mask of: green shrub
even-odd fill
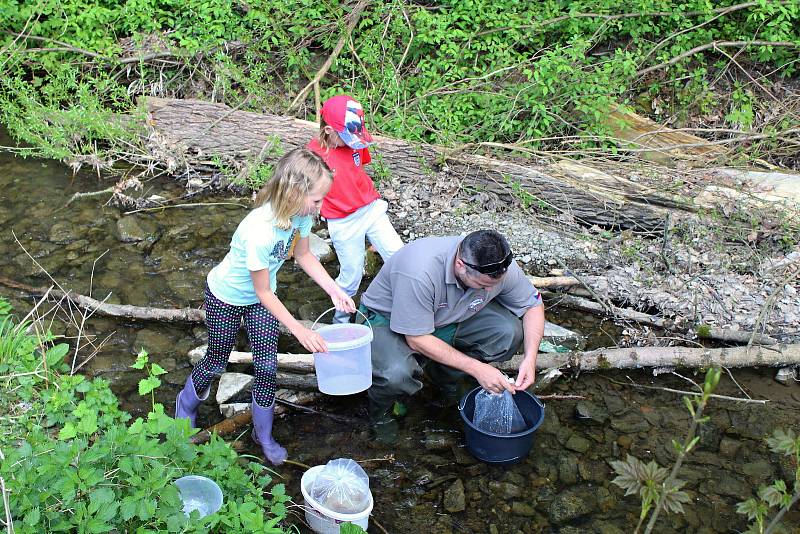
[[[244,461],[230,446],[216,436],[204,445],[193,445],[188,439],[191,433],[186,420],[175,420],[165,414],[163,405],[155,403],[148,416],[130,422],[131,416],[122,410],[107,381],[67,375],[69,368],[63,361],[70,348],[65,343],[51,345],[52,335],[43,340],[10,328],[11,321],[7,307],[0,305],[0,344],[6,351],[0,362],[4,392],[0,407],[7,416],[0,421],[1,476],[6,484],[15,533],[68,532],[242,532],[281,533],[288,498],[283,484],[273,484],[268,470],[259,463]],[[224,505],[217,513],[200,519],[195,511],[189,519],[184,515],[179,494],[172,482],[185,474],[200,474],[215,480],[223,490]],[[151,392],[162,369],[152,363],[139,387],[145,395]],[[141,353],[134,365],[144,369],[147,362],[146,353]],[[17,338],[20,332],[25,336],[21,343]]]
[[[719,70],[731,66],[727,55],[735,54],[739,64],[757,61],[782,77],[794,75],[800,36],[800,6],[792,1],[760,2],[737,9],[735,0],[711,3],[698,0],[633,0],[622,5],[606,0],[579,0],[571,3],[543,2],[534,9],[527,3],[508,0],[443,0],[437,3],[410,4],[399,0],[370,2],[342,51],[323,80],[322,97],[346,90],[367,104],[370,124],[395,137],[446,144],[488,141],[525,144],[532,147],[581,147],[606,145],[608,107],[667,89],[674,94],[672,105],[714,109],[716,102],[711,86]],[[13,32],[0,35],[0,44],[10,55],[0,65],[0,118],[17,138],[42,149],[42,155],[63,158],[67,152],[105,157],[96,144],[110,144],[123,133],[110,127],[109,113],[135,110],[135,97],[146,95],[207,98],[247,110],[283,113],[298,90],[310,80],[333,50],[343,31],[350,3],[320,3],[309,0],[229,2],[224,0],[103,0],[44,0],[37,3],[0,0],[0,24]],[[725,117],[731,125],[747,129],[754,124],[753,96],[744,86],[736,88]],[[794,46],[757,45],[690,51],[715,41],[755,41],[787,43]],[[138,63],[135,58],[161,53],[172,56]],[[43,40],[24,40],[13,34],[23,32]],[[656,68],[642,77],[636,74],[648,67]]]

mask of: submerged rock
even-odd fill
[[[550,520],[554,523],[563,523],[591,513],[595,511],[597,507],[597,503],[595,495],[595,489],[587,487],[579,487],[575,488],[570,488],[560,493],[555,497],[550,506],[549,513]]]
[[[453,436],[437,431],[425,431],[425,436],[424,445],[427,450],[436,451],[450,449],[454,446],[456,441]]]
[[[66,244],[76,240],[75,234],[73,231],[73,226],[70,222],[64,221],[59,221],[51,226],[48,238],[50,242],[58,244]]]
[[[573,434],[567,441],[565,445],[566,448],[580,453],[584,453],[590,449],[592,444],[589,440],[577,434]]]
[[[618,415],[624,412],[628,407],[624,399],[618,396],[614,395],[607,395],[604,397],[604,401],[609,412],[614,415]]]
[[[608,411],[599,405],[589,401],[579,401],[575,407],[575,415],[577,419],[585,421],[593,421],[599,423],[603,423],[607,421],[609,417]]]
[[[574,455],[568,454],[560,457],[558,461],[558,475],[561,482],[565,484],[575,484],[577,481],[578,470],[577,465],[577,459]]]
[[[444,509],[448,512],[452,513],[465,511],[465,499],[464,485],[461,479],[458,479],[444,491]]]
[[[512,514],[525,517],[534,517],[536,514],[535,508],[526,502],[514,501],[511,507]]]
[[[723,456],[729,458],[734,458],[739,450],[741,445],[739,441],[733,439],[726,436],[723,436],[720,441],[719,446],[719,453]]]
[[[119,219],[116,226],[118,239],[122,242],[136,242],[143,241],[152,235],[155,229],[153,224],[149,224],[143,223],[138,217],[132,216],[124,216]]]
[[[618,432],[627,433],[645,432],[649,430],[650,426],[648,422],[640,415],[635,413],[631,413],[611,421],[611,427]]]
[[[456,463],[460,465],[474,465],[477,461],[464,447],[457,445],[453,445],[452,450]]]
[[[490,490],[500,499],[505,500],[521,497],[523,494],[523,490],[520,486],[506,482],[490,481],[489,486]]]
[[[131,348],[131,353],[136,354],[143,348],[151,355],[151,360],[156,361],[172,351],[174,343],[169,337],[160,332],[146,329],[142,329],[137,332]]]

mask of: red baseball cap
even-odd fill
[[[337,95],[326,100],[322,105],[321,114],[323,120],[336,131],[344,143],[352,149],[362,149],[374,143],[372,137],[365,128],[363,107],[349,95]]]

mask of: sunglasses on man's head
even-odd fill
[[[501,261],[487,264],[480,266],[469,263],[461,259],[462,263],[482,274],[496,277],[501,275],[506,272],[506,271],[513,260],[513,252],[509,251],[508,255],[503,259]]]

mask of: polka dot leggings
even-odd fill
[[[277,386],[276,382],[277,364],[277,345],[279,333],[279,323],[270,312],[259,303],[245,306],[234,306],[217,299],[206,286],[205,295],[206,319],[209,336],[207,354],[195,367],[192,372],[192,377],[198,396],[202,396],[208,388],[214,378],[224,372],[243,318],[252,347],[255,376],[252,392],[253,400],[260,406],[267,408],[273,405]]]

